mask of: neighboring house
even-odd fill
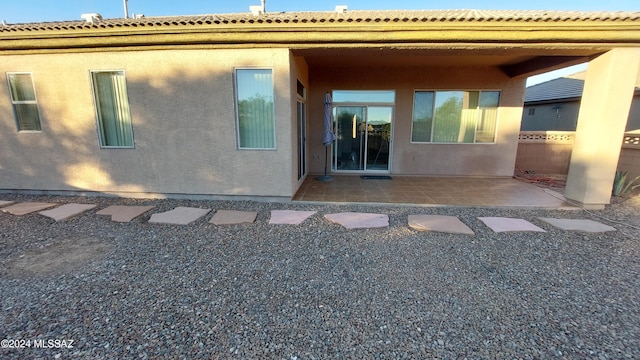
[[[576,127],[586,71],[581,72],[527,87],[525,94],[521,131],[575,131]],[[625,130],[628,132],[640,129],[640,75],[636,82],[636,86]]]
[[[473,10],[349,11],[339,6],[335,12],[253,13],[125,19],[101,19],[99,15],[85,16],[87,21],[0,25],[0,70],[9,85],[0,89],[0,188],[11,191],[85,192],[131,196],[244,197],[272,199],[291,199],[307,176],[324,172],[323,100],[327,92],[333,96],[336,142],[330,152],[330,174],[388,173],[401,175],[482,176],[511,177],[514,171],[526,77],[590,60],[585,96],[590,99],[583,108],[597,119],[602,109],[617,108],[604,131],[621,134],[633,86],[621,68],[640,59],[640,12],[484,11]],[[577,163],[568,180],[566,196],[589,205],[598,206],[609,202],[610,190],[618,150],[604,143],[597,161]],[[603,135],[602,123],[585,116],[581,137],[587,140]],[[589,152],[589,146],[575,147],[574,152]]]
[[[581,100],[585,81],[586,72],[584,71],[531,86],[526,89],[520,137],[520,142],[516,159],[516,174],[526,173],[566,175],[569,170]],[[640,74],[639,74],[627,119],[624,139],[618,165],[618,170],[627,172],[632,177],[640,175],[640,147],[637,142],[640,137]],[[609,117],[603,116],[600,121],[607,122]]]

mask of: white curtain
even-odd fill
[[[495,137],[496,131],[498,108],[484,108],[479,111],[481,111],[481,115],[478,122],[477,131],[476,142],[495,142]]]
[[[101,145],[107,147],[133,147],[133,136],[129,104],[125,76],[123,72],[93,72],[94,89],[99,123],[99,129]]]

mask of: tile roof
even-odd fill
[[[584,80],[565,77],[562,77],[528,87],[526,88],[524,103],[554,100],[576,98],[581,98],[584,85]]]
[[[150,27],[190,27],[202,25],[238,26],[253,25],[303,24],[376,23],[413,23],[466,22],[501,23],[508,22],[556,23],[587,22],[636,22],[640,20],[640,12],[595,12],[526,10],[522,11],[482,10],[387,10],[373,11],[350,10],[343,13],[332,12],[270,12],[260,15],[254,15],[250,13],[155,17],[145,17],[134,19],[115,18],[111,19],[104,19],[91,23],[84,20],[14,24],[0,24],[0,32],[61,31]]]
[[[586,72],[584,71],[578,73],[540,83],[526,88],[524,103],[540,102],[560,100],[577,99],[581,98],[584,86]],[[636,82],[636,92],[640,91],[640,73]]]

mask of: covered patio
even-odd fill
[[[292,201],[307,202],[368,203],[387,203],[422,206],[462,206],[507,207],[553,209],[576,209],[577,207],[567,202],[561,193],[548,188],[537,186],[514,178],[494,177],[436,177],[414,176],[393,176],[389,179],[364,179],[356,175],[336,175],[331,182],[321,182],[314,176],[309,176],[294,197]]]

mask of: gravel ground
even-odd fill
[[[598,212],[475,208],[420,208],[385,206],[292,204],[247,202],[82,198],[12,195],[2,195],[2,200],[97,203],[98,207],[76,218],[58,223],[41,215],[14,216],[0,213],[0,339],[31,341],[31,348],[0,349],[0,359],[126,359],[265,358],[284,359],[515,358],[619,359],[640,357],[640,195],[630,196]],[[148,224],[149,215],[178,206],[259,211],[256,224],[219,226],[208,223],[212,213],[188,226]],[[419,232],[406,227],[408,214],[456,215],[476,232],[475,236]],[[389,229],[347,230],[322,218],[324,214],[346,211],[389,213]],[[620,231],[597,234],[561,231],[539,221],[536,217],[589,218],[617,227]],[[521,217],[545,229],[547,233],[493,233],[477,216]],[[158,206],[152,211],[130,223],[116,223],[94,213],[111,204]],[[318,210],[300,226],[267,224],[270,209]],[[17,272],[20,261],[34,254],[48,255],[35,258],[41,266]],[[606,221],[595,216],[604,216],[636,227]],[[88,261],[74,252],[79,249],[90,255]],[[60,260],[55,266],[45,261]]]

